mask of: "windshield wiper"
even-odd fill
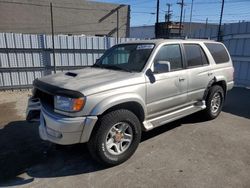
[[[110,69],[108,68],[116,70],[120,70],[128,72],[133,72],[131,70],[124,67],[122,67],[115,65],[108,65],[103,68],[105,68]]]
[[[106,68],[101,64],[94,64],[90,67],[102,68]]]
[[[122,67],[115,65],[109,65],[99,64],[95,64],[91,66],[97,68],[111,69],[116,70],[120,70],[128,72],[132,72],[132,71],[124,67]]]

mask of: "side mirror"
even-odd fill
[[[155,81],[155,77],[151,69],[148,69],[146,72],[146,74],[150,81],[150,83],[154,83]]]
[[[168,61],[158,61],[154,63],[154,73],[163,73],[170,72],[171,68],[170,66],[170,62]]]
[[[99,60],[100,62],[100,58],[97,58],[95,61],[96,64]]]

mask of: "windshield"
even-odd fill
[[[98,67],[110,69],[126,71],[131,72],[135,71],[136,72],[141,72],[144,67],[154,47],[154,44],[121,44],[113,47],[106,51],[102,57],[97,62],[94,66],[94,67]]]

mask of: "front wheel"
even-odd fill
[[[117,165],[125,161],[131,157],[137,148],[140,142],[141,136],[141,127],[140,122],[135,114],[128,110],[124,109],[113,111],[105,115],[100,118],[99,123],[93,133],[88,143],[88,147],[91,155],[98,161],[107,166],[112,166]]]
[[[224,92],[221,86],[215,85],[210,89],[206,100],[206,104],[207,108],[204,110],[204,114],[207,120],[215,119],[219,115],[222,109],[224,102]]]

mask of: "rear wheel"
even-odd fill
[[[204,114],[207,120],[215,119],[219,115],[222,109],[224,102],[224,92],[221,86],[215,85],[210,89],[206,100],[206,104],[207,108],[204,110]]]
[[[117,165],[125,161],[131,157],[137,148],[139,144],[141,137],[141,127],[140,122],[136,116],[131,111],[124,109],[116,110],[104,115],[100,119],[99,124],[93,133],[88,144],[89,151],[93,158],[105,165],[110,166]]]

